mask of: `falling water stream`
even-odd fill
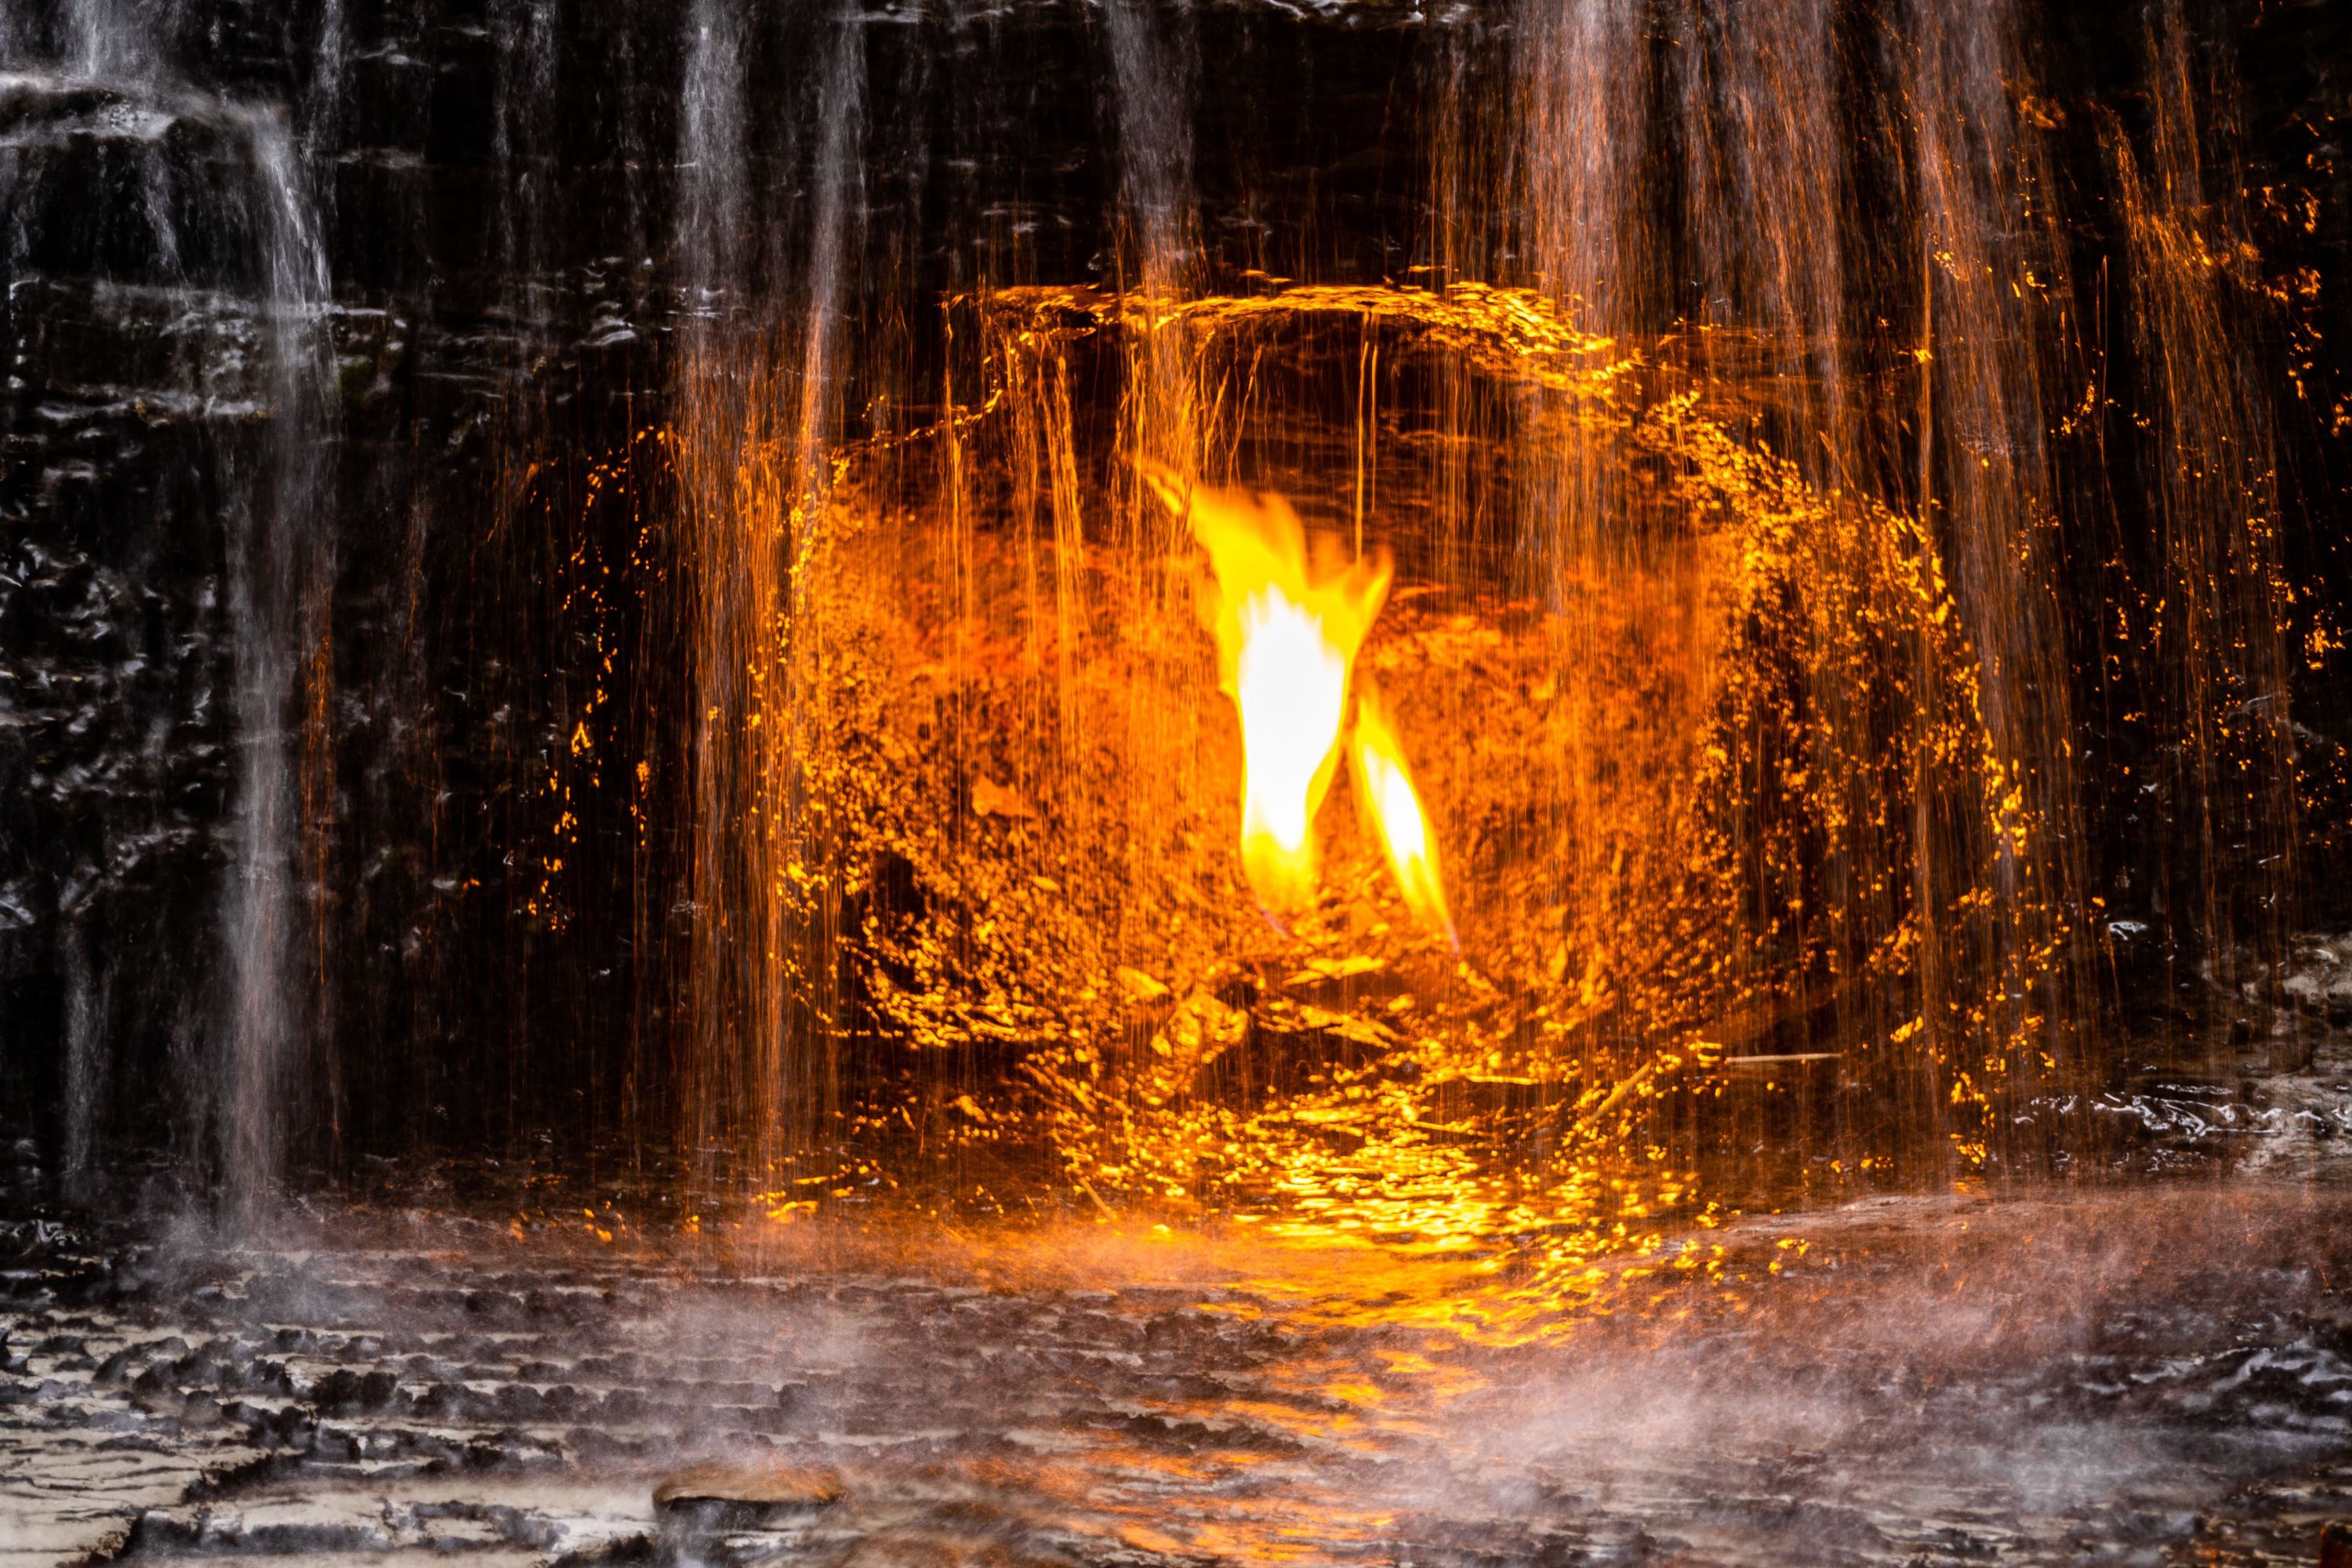
[[[195,1114],[216,1120],[219,1176],[230,1209],[247,1214],[271,1198],[283,1172],[287,1100],[299,1090],[320,955],[315,888],[325,822],[318,751],[331,676],[326,591],[333,572],[331,533],[314,525],[333,450],[332,363],[322,314],[331,289],[306,171],[283,111],[209,96],[180,81],[144,16],[89,0],[58,18],[65,58],[47,82],[54,91],[89,90],[120,107],[100,111],[149,121],[151,146],[179,122],[204,127],[237,170],[211,211],[174,185],[181,176],[159,148],[142,157],[141,213],[155,263],[167,276],[181,265],[181,222],[205,222],[243,236],[252,250],[240,268],[254,282],[217,351],[230,357],[199,367],[194,395],[242,399],[268,429],[264,440],[222,455],[226,610],[230,623],[230,699],[236,746],[218,930],[224,957],[215,994],[217,1075],[210,1085],[190,1083]],[[67,1175],[77,1184],[90,1180],[103,991],[118,983],[112,966],[79,932],[70,937]]]
[[[312,1012],[309,997],[319,963],[311,903],[322,862],[318,840],[326,822],[320,732],[332,696],[331,636],[323,595],[333,573],[332,535],[309,524],[326,486],[325,458],[331,451],[331,356],[320,314],[331,288],[294,143],[281,122],[257,116],[247,121],[265,245],[262,331],[273,421],[260,483],[232,502],[228,595],[236,646],[235,710],[246,759],[235,820],[234,882],[224,916],[229,938],[229,1066],[223,1108],[223,1169],[231,1206],[247,1213],[272,1199],[284,1163],[284,1105],[296,1088]]]

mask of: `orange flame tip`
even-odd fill
[[[1359,697],[1351,759],[1360,804],[1370,830],[1380,839],[1405,902],[1426,926],[1442,932],[1456,952],[1461,946],[1444,893],[1434,836],[1410,773],[1402,746],[1377,690],[1367,685]]]

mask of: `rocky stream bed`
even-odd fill
[[[289,1219],[284,1244],[227,1247],[196,1230],[103,1245],[47,1223],[13,1226],[0,1307],[0,1563],[240,1562],[1090,1563],[1267,1560],[1414,1563],[2312,1563],[2323,1520],[2352,1511],[2352,1204],[2339,1188],[2247,1179],[2134,1190],[1883,1199],[1696,1230],[1604,1268],[1572,1308],[1493,1259],[1287,1243],[1235,1226],[1188,1232],[1103,1224],[921,1238],[803,1224],[730,1254],[410,1214]]]

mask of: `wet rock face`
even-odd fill
[[[0,833],[0,993],[13,1019],[5,1077],[37,1102],[58,1103],[68,1032],[164,1039],[194,1024],[191,960],[211,930],[220,856],[216,842],[230,782],[223,515],[257,458],[259,409],[237,368],[253,349],[252,323],[233,300],[212,292],[35,276],[10,288],[9,474],[0,484],[0,792],[11,804]],[[159,985],[112,983],[114,952],[131,955]]]
[[[462,560],[432,583],[423,543],[477,544],[494,510],[485,456],[528,373],[594,335],[607,346],[572,352],[573,379],[598,405],[633,377],[614,368],[613,321],[647,316],[645,269],[502,247],[487,216],[506,204],[479,121],[499,94],[484,28],[414,10],[372,14],[370,33],[312,38],[273,6],[99,17],[103,50],[81,50],[70,5],[1,38],[0,184],[6,216],[7,468],[0,498],[0,1100],[46,1139],[51,1165],[128,1131],[198,1145],[217,1079],[226,948],[219,913],[238,868],[231,819],[243,746],[299,744],[323,757],[303,805],[320,828],[300,925],[364,956],[289,973],[323,1037],[344,1006],[381,1001],[372,964],[431,924],[431,883],[466,881],[424,844],[445,829],[431,804],[450,773],[490,795],[511,789],[518,747],[503,720],[468,733],[469,661],[434,645],[478,611]],[[283,691],[278,734],[247,735],[236,716],[237,552],[273,507],[288,410],[281,350],[289,212],[303,231],[291,237],[332,280],[331,384],[319,385],[330,447],[290,523],[342,568],[299,689]],[[560,231],[644,251],[605,218],[571,212]],[[644,194],[588,166],[565,178],[625,207]],[[594,416],[570,421],[581,439],[604,439]],[[436,708],[460,705],[453,740]]]

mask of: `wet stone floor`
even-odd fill
[[[0,1568],[89,1561],[310,1563],[1112,1564],[1271,1560],[1402,1564],[2267,1563],[2316,1562],[2321,1522],[2352,1513],[2352,1191],[2248,1179],[2038,1197],[1880,1199],[1814,1215],[1740,1219],[1585,1279],[1573,1305],[1471,1259],[1108,1225],[888,1244],[804,1223],[727,1260],[426,1218],[317,1221],[312,1240],[237,1249],[193,1233],[103,1247],[40,1223],[0,1233]],[[1672,1252],[1705,1244],[1709,1268],[1675,1268]]]

